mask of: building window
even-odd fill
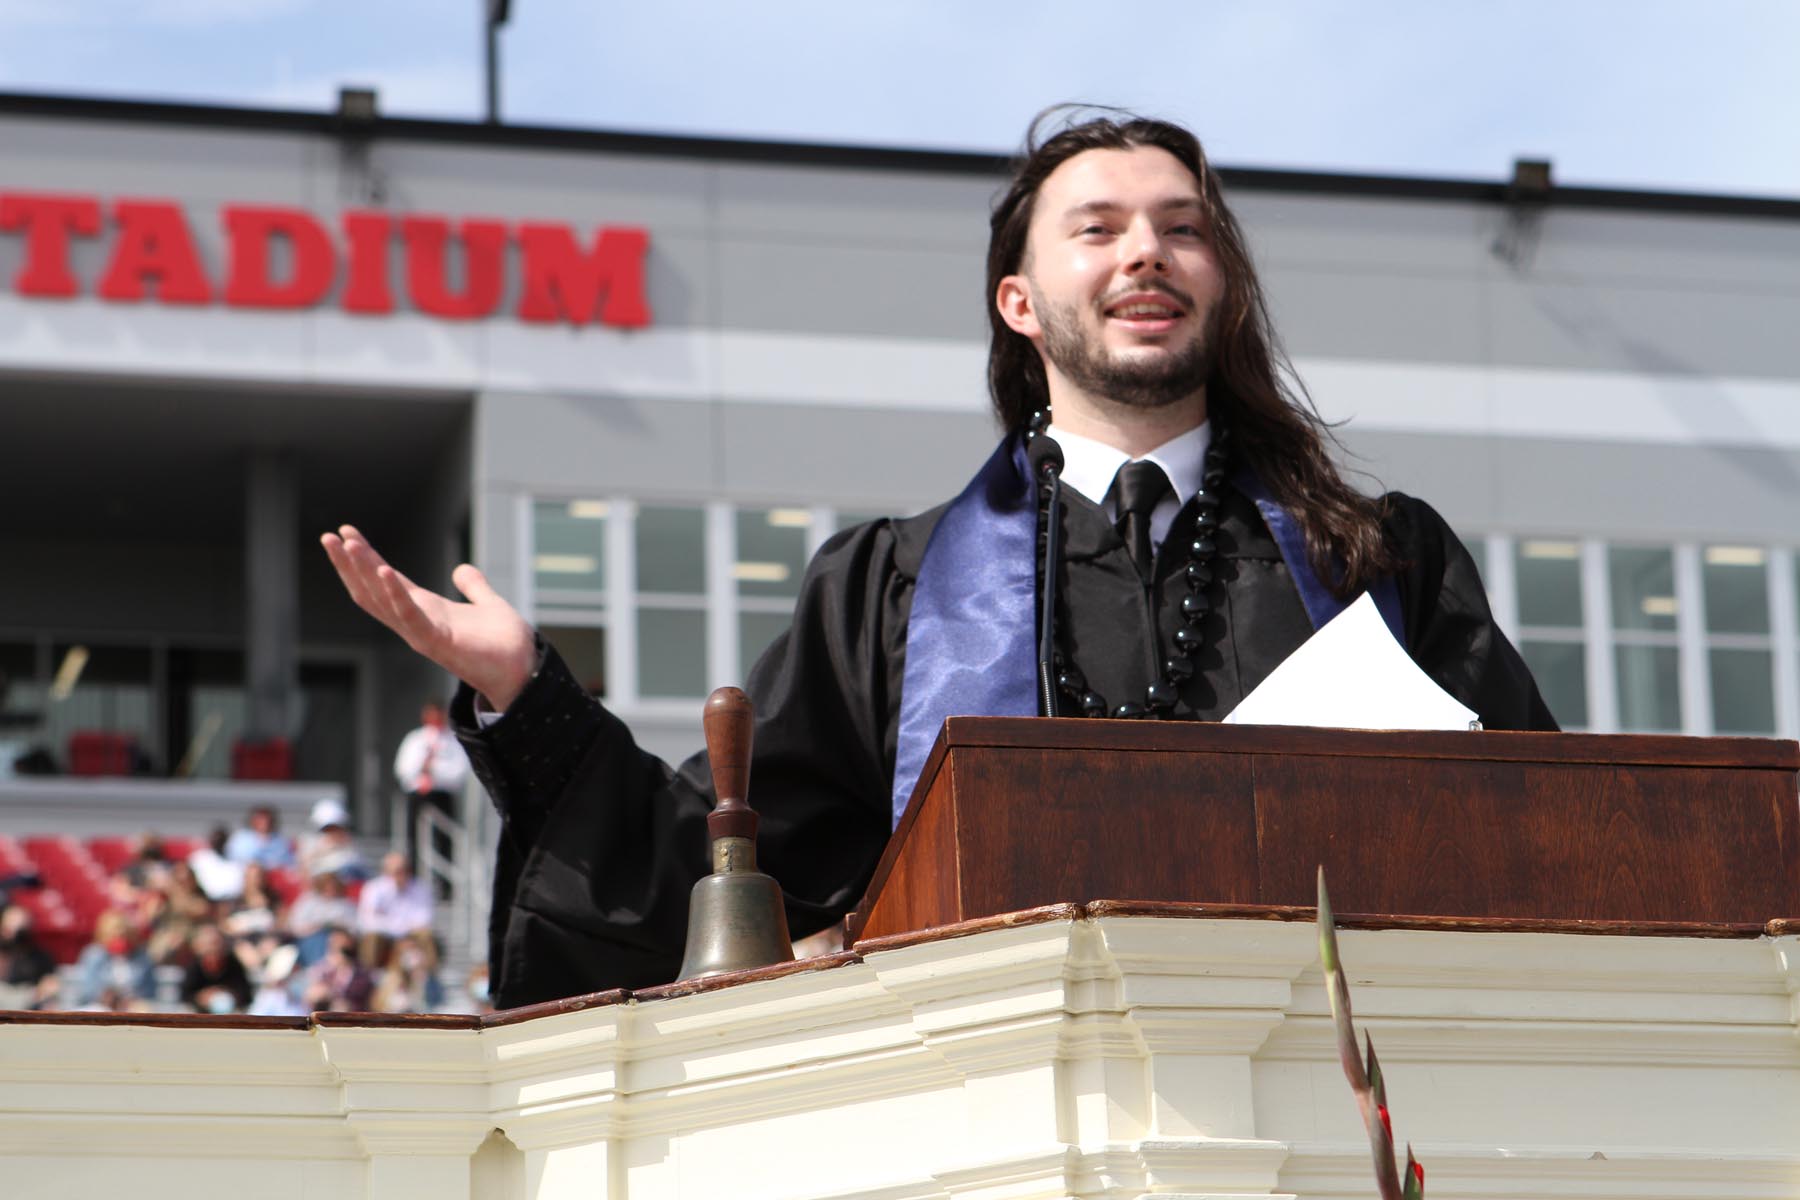
[[[1514,547],[1514,576],[1516,581],[1519,630],[1519,648],[1553,714],[1565,729],[1587,728],[1590,724],[1581,578],[1581,547],[1576,541],[1528,538],[1519,540]]]
[[[606,594],[607,531],[610,506],[605,500],[537,501],[534,507],[535,547],[533,557],[534,591],[540,602],[557,607],[589,607],[604,609]]]
[[[1710,545],[1702,550],[1703,605],[1714,732],[1725,734],[1771,735],[1776,731],[1768,553],[1758,546]]]
[[[565,500],[538,500],[533,506],[532,592],[536,602],[539,627],[547,640],[554,644],[579,683],[596,696],[609,693],[607,642],[610,622],[608,552],[615,507],[605,499],[579,498]]]
[[[754,663],[776,638],[788,629],[809,555],[817,514],[808,508],[737,509],[734,517],[735,557],[732,568],[738,616],[738,676],[746,679]]]
[[[685,698],[705,695],[707,679],[707,612],[705,511],[699,507],[640,506],[636,512],[635,535],[638,694],[645,698]]]
[[[642,504],[627,496],[602,499],[532,497],[519,511],[529,525],[530,574],[518,582],[534,621],[586,687],[628,711],[639,705],[699,699],[718,681],[742,682],[767,648],[790,627],[808,561],[833,530],[875,518],[801,506],[738,507],[728,503]]]
[[[1608,579],[1610,586],[1616,688],[1620,727],[1629,732],[1679,732],[1683,729],[1677,620],[1679,611],[1676,593],[1673,552],[1667,548],[1612,546],[1608,548]]]

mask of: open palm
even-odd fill
[[[505,710],[522,690],[535,664],[534,631],[515,608],[496,592],[477,568],[466,563],[456,567],[451,579],[466,601],[451,599],[419,586],[388,564],[356,528],[346,525],[321,537],[322,545],[355,603],[402,637],[410,647],[476,689],[497,709]]]

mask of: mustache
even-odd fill
[[[1102,298],[1099,308],[1104,309],[1120,302],[1127,296],[1149,292],[1158,292],[1178,302],[1183,309],[1190,312],[1196,308],[1193,297],[1161,279],[1151,279],[1121,290],[1114,295]]]

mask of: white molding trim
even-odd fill
[[[1795,576],[1795,554],[1785,546],[1770,549],[1767,565],[1775,694],[1776,734],[1783,738],[1800,738],[1800,597],[1796,597]]]
[[[1606,544],[1596,539],[1586,539],[1580,545],[1580,570],[1587,682],[1588,728],[1596,733],[1615,733],[1620,727],[1611,620],[1610,579]]]
[[[408,312],[373,320],[322,308],[294,314],[116,305],[88,296],[50,304],[0,293],[0,371],[153,377],[202,381],[451,393],[524,391],[582,395],[602,379],[609,394],[751,403],[787,403],[981,414],[987,410],[984,343],[976,340],[663,327],[638,330],[545,328],[502,318],[460,327]],[[1352,430],[1689,445],[1726,445],[1800,449],[1800,380],[1475,364],[1444,364],[1302,355],[1294,363],[1327,420],[1353,419]]]
[[[1673,547],[1673,568],[1676,603],[1679,673],[1683,733],[1696,736],[1712,735],[1714,728],[1710,666],[1707,642],[1703,579],[1700,550],[1697,544],[1683,541]]]
[[[762,1200],[1138,1199],[1144,1195],[1337,1199],[1372,1194],[1369,1159],[1331,1028],[1311,923],[1119,916],[1046,921],[916,944],[732,987],[596,1006],[487,1029],[325,1024],[297,1030],[0,1022],[0,1156],[28,1193],[79,1170],[87,1194],[264,1194],[269,1161],[313,1182],[292,1191],[370,1200],[494,1195],[496,1177],[538,1200],[752,1197]],[[1415,1144],[1436,1192],[1468,1196],[1789,1198],[1800,1192],[1791,1118],[1800,1102],[1800,936],[1726,939],[1348,929],[1339,937],[1360,1020],[1384,1059],[1398,1138]]]

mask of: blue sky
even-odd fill
[[[1216,159],[1227,164],[1495,179],[1520,155],[1552,157],[1560,182],[1800,197],[1800,4],[1785,0],[1246,0],[1141,6],[1101,3],[921,0],[911,3],[798,0],[613,4],[598,0],[517,0],[503,39],[506,119],[529,123],[865,144],[1012,150],[1033,112],[1064,99],[1117,104],[1181,120],[1199,131]],[[475,119],[482,103],[479,0],[0,0],[0,89],[325,109],[343,82],[376,85],[386,113]]]

